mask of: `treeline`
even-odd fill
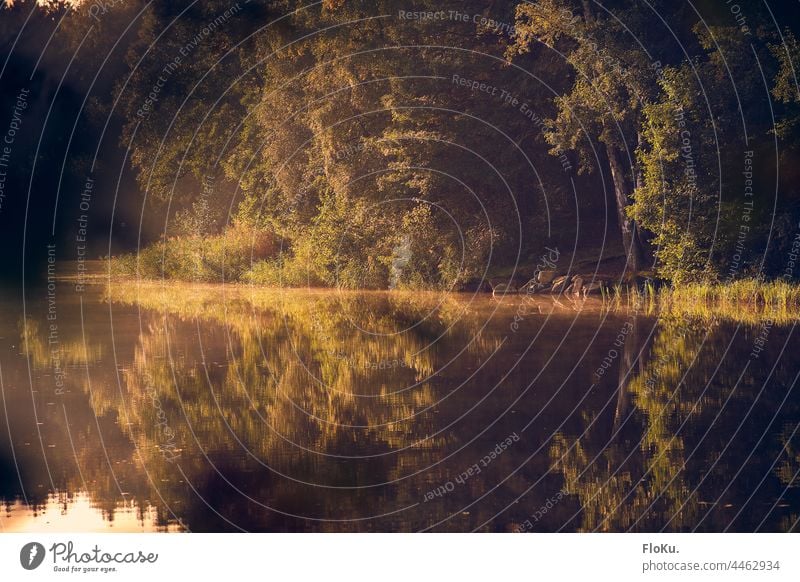
[[[761,277],[794,280],[800,217],[798,118],[797,41],[779,9],[749,6],[733,14],[725,3],[702,3],[542,0],[537,2],[356,0],[233,2],[145,2],[134,0],[98,10],[92,2],[54,11],[65,19],[58,34],[78,52],[76,69],[91,78],[99,53],[124,64],[110,94],[92,96],[86,113],[100,129],[109,117],[119,121],[120,138],[144,198],[141,211],[153,244],[114,263],[121,273],[203,280],[245,280],[253,283],[358,287],[465,288],[488,276],[525,276],[548,246],[561,249],[564,272],[578,260],[595,267],[603,257],[622,257],[620,276],[645,273],[676,283]],[[10,10],[23,15],[25,1]]]

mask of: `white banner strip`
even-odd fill
[[[235,580],[237,576],[254,575],[266,580],[323,580],[330,582],[437,580],[471,581],[550,580],[770,580],[800,580],[798,536],[790,534],[468,534],[90,534],[61,535],[5,534],[0,535],[0,570],[3,580],[39,580],[82,579],[123,581],[164,580],[169,576],[187,580]]]

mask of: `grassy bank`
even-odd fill
[[[800,320],[800,285],[783,281],[765,281],[750,279],[726,283],[696,283],[677,286],[664,286],[657,289],[652,285],[647,284],[642,287],[627,287],[617,286],[602,295],[602,302],[605,308],[611,310],[637,310],[649,315],[667,315],[698,318],[706,320],[727,320],[742,323],[756,323],[771,319],[776,323],[788,323]]]
[[[499,298],[490,294],[444,293],[413,291],[335,291],[338,308],[367,296],[389,296],[393,302],[412,304],[423,310],[436,309],[451,315],[468,311],[485,312],[493,316],[512,318],[521,311],[543,315],[568,315],[574,318],[575,312],[596,313],[608,312],[633,313],[648,317],[693,319],[709,322],[725,321],[749,325],[759,325],[767,321],[782,325],[800,322],[800,286],[781,283],[744,281],[728,285],[691,285],[680,289],[640,290],[633,288],[616,287],[606,295],[571,300],[567,297],[547,294],[512,294]],[[134,304],[151,309],[166,310],[189,317],[208,315],[229,317],[234,313],[244,314],[256,309],[273,309],[288,303],[298,306],[330,300],[330,289],[292,289],[255,285],[225,286],[210,284],[125,279],[112,282],[107,286],[106,300]]]
[[[742,280],[724,284],[692,284],[679,287],[667,287],[658,291],[658,307],[661,312],[683,316],[720,319],[725,319],[745,323],[756,323],[768,320],[784,324],[800,320],[800,285],[783,281]]]
[[[201,237],[197,236],[172,237],[145,247],[136,253],[112,257],[110,261],[111,273],[116,276],[155,280],[164,279],[191,282],[216,283],[244,281],[254,265],[276,254],[279,250],[280,241],[267,231],[238,227],[229,229],[218,235]]]
[[[315,277],[300,256],[280,260],[281,241],[275,236],[263,231],[237,227],[215,236],[201,237],[174,237],[149,246],[137,253],[111,258],[111,273],[117,277],[144,280],[168,280],[177,283],[237,283],[261,289],[295,287],[327,287],[331,284],[321,277]],[[693,317],[726,319],[751,322],[768,318],[783,322],[800,320],[800,285],[782,280],[772,281],[750,279],[723,283],[698,283],[657,286],[650,282],[638,285],[624,284],[603,287],[598,299],[606,310],[634,310],[649,314],[668,314]],[[606,279],[614,278],[617,256],[611,256],[603,263],[608,271]],[[552,296],[545,293],[534,296],[543,301]],[[570,303],[576,308],[581,308],[579,301]],[[515,270],[525,271],[523,264]],[[560,296],[561,301],[570,297]]]
[[[602,297],[604,303],[616,307],[642,307],[655,304],[674,307],[691,305],[721,308],[741,308],[745,307],[758,308],[791,309],[800,310],[800,284],[786,282],[782,280],[774,281],[763,281],[755,279],[748,279],[725,283],[694,283],[677,286],[667,285],[656,288],[652,283],[646,283],[640,287],[619,285],[603,290]]]
[[[800,285],[786,282],[782,280],[767,282],[751,279],[722,284],[693,284],[677,287],[663,288],[660,293],[663,299],[671,303],[681,303],[696,302],[715,305],[736,307],[749,306],[794,309],[800,309]]]

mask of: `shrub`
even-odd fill
[[[221,234],[207,237],[193,236],[173,237],[146,247],[135,253],[112,258],[112,270],[113,274],[145,278],[162,278],[201,282],[240,281],[252,265],[275,255],[280,247],[278,238],[272,232],[237,226],[233,226]]]

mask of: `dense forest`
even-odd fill
[[[32,69],[55,71],[63,114],[51,154],[61,174],[55,187],[64,209],[53,221],[68,242],[58,253],[74,259],[76,231],[95,241],[94,255],[114,256],[113,267],[122,274],[201,281],[240,281],[267,285],[467,289],[492,276],[525,280],[545,255],[557,272],[578,268],[623,278],[641,274],[675,284],[757,278],[794,280],[800,217],[800,135],[796,126],[800,101],[795,68],[800,52],[788,15],[765,5],[655,1],[435,1],[384,0],[126,2],[12,3],[0,15],[0,41],[7,50],[19,41],[48,49]],[[22,87],[35,53],[4,65],[3,115],[13,112],[16,78]],[[32,157],[22,165],[33,183],[50,180],[35,173],[59,174]],[[98,211],[110,215],[107,228],[80,208],[89,187]],[[39,24],[35,39],[17,35],[32,19]]]

